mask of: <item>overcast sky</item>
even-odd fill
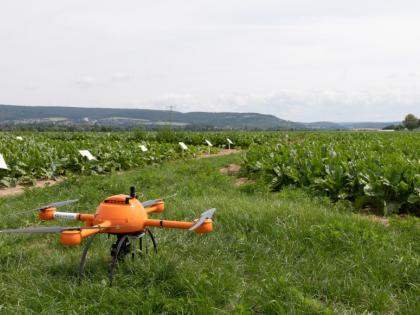
[[[0,2],[0,104],[85,106],[166,109],[170,104],[180,111],[231,111],[268,113],[294,121],[388,121],[401,120],[410,111],[420,116],[420,0],[408,0],[211,0],[126,1],[90,0],[40,0],[36,1],[4,0]]]

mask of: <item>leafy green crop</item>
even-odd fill
[[[308,187],[316,193],[326,195],[335,200],[351,200],[358,209],[367,206],[380,210],[386,214],[401,212],[419,212],[420,206],[420,133],[367,133],[337,132],[335,133],[309,133],[281,134],[267,146],[253,145],[247,153],[243,161],[243,168],[250,177],[263,178],[275,192],[285,186]]]
[[[23,135],[23,140],[17,140],[15,134],[4,133],[0,135],[0,152],[4,157],[10,170],[0,170],[0,186],[13,186],[17,182],[30,184],[36,179],[43,179],[72,174],[100,174],[138,167],[148,164],[158,164],[165,160],[172,160],[207,153],[209,149],[204,144],[198,145],[189,145],[188,151],[182,152],[177,143],[159,143],[153,137],[139,141],[131,134],[125,133],[108,134],[104,133],[69,133],[65,134],[53,133],[28,133]],[[98,159],[90,161],[80,155],[78,151],[83,149],[89,151]],[[141,152],[139,145],[144,144],[148,148],[148,152]],[[219,148],[212,148],[212,152],[217,152]]]
[[[249,148],[243,160],[243,170],[249,177],[262,178],[275,192],[285,186],[307,187],[316,193],[328,196],[334,200],[348,200],[354,203],[357,208],[368,206],[379,210],[387,214],[398,212],[419,212],[420,206],[420,133],[410,133],[301,132],[175,132],[168,129],[157,132],[146,132],[142,131],[103,133],[20,133],[24,140],[16,140],[17,133],[0,133],[0,150],[9,166],[10,170],[0,170],[0,186],[13,186],[17,183],[32,184],[35,179],[53,178],[73,174],[101,174],[139,167],[149,164],[159,164],[166,160],[174,160],[207,153],[206,138],[213,143],[212,153],[227,145],[226,138],[231,138],[237,147]],[[89,161],[78,153],[82,149],[88,150],[99,160]],[[188,145],[189,151],[182,152],[178,145],[181,140]],[[150,151],[142,153],[138,144],[145,144]]]
[[[238,132],[176,132],[169,129],[163,129],[157,132],[147,132],[143,131],[102,133],[96,132],[74,132],[63,133],[55,132],[39,133],[35,132],[13,133],[0,133],[0,152],[4,157],[9,167],[9,171],[0,169],[0,186],[13,187],[17,182],[30,185],[37,179],[47,179],[70,174],[101,174],[139,167],[149,164],[160,164],[162,161],[180,159],[202,154],[208,153],[208,148],[205,142],[206,139],[211,141],[213,145],[210,152],[214,153],[227,146],[227,138],[233,139],[236,147],[247,147],[253,143],[262,143],[272,139],[275,133],[271,132],[254,132],[250,133]],[[89,150],[98,160],[90,161],[80,155],[78,150]],[[188,145],[188,151],[182,152],[178,144],[182,141]],[[148,152],[142,152],[138,146],[143,143],[148,148]],[[19,140],[16,136],[21,136],[24,140]]]

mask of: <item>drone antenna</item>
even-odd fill
[[[136,190],[135,186],[131,186],[130,189],[130,198],[137,198],[136,191]]]

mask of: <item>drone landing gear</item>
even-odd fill
[[[139,239],[139,252],[141,256],[143,253],[143,237],[147,234],[150,238],[152,242],[154,249],[155,253],[158,252],[157,248],[157,244],[155,239],[151,231],[147,229],[143,230],[145,231],[137,234],[118,234],[116,242],[111,246],[111,252],[112,260],[109,271],[109,277],[110,285],[112,285],[114,271],[118,263],[116,262],[124,260],[125,256],[131,253],[133,258],[135,253],[132,247],[131,239]],[[79,270],[79,284],[84,277],[84,273],[86,262],[87,254],[97,234],[95,234],[89,238],[84,248],[80,263]],[[147,242],[145,242],[145,252],[148,253]]]
[[[95,234],[89,238],[85,246],[81,259],[79,269],[79,283],[80,283],[84,275],[84,273],[86,262],[87,254],[90,247],[97,234]]]
[[[154,237],[151,231],[145,228],[145,231],[138,234],[132,235],[133,234],[119,235],[117,237],[117,241],[113,244],[111,248],[111,252],[112,260],[109,272],[109,278],[110,286],[112,286],[114,271],[116,267],[118,261],[122,261],[125,257],[125,256],[131,252],[133,259],[134,257],[134,251],[132,251],[130,239],[139,239],[139,243],[140,255],[141,255],[143,251],[143,247],[142,240],[146,234],[150,236],[156,254],[157,252],[157,245]],[[147,242],[146,244],[146,254],[147,252]]]
[[[117,238],[116,242],[111,246],[111,252],[110,252],[113,259],[113,262],[117,260],[123,260],[125,256],[131,252],[131,243],[128,235],[118,235]],[[142,235],[138,236],[142,238]]]
[[[151,231],[147,229],[146,228],[144,234],[148,234],[152,242],[154,249],[154,250],[157,255],[158,250],[157,249],[157,244],[155,239]],[[139,244],[140,254],[142,254],[143,253],[142,238],[139,238]],[[147,243],[146,241],[146,245],[145,250],[147,254],[148,252]]]

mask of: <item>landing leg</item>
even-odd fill
[[[128,235],[123,235],[122,237],[117,239],[117,245],[114,252],[114,244],[111,251],[111,256],[112,254],[113,258],[110,268],[109,275],[110,286],[112,286],[113,276],[114,271],[116,266],[117,260],[122,260],[129,249],[130,244],[128,241]],[[122,253],[121,250],[123,247],[124,245],[124,249]]]
[[[90,247],[93,242],[93,241],[97,235],[98,234],[95,234],[89,238],[85,246],[81,259],[79,269],[79,283],[80,283],[84,275],[84,273],[86,262],[87,254]]]
[[[139,238],[139,244],[140,254],[144,253],[143,252],[143,237],[147,234],[149,235],[153,244],[154,250],[157,254],[157,244],[155,238],[150,230],[147,229],[142,232],[135,234],[118,235],[116,243],[112,244],[111,251],[112,260],[109,272],[109,276],[110,286],[112,286],[114,271],[116,267],[118,261],[123,260],[126,255],[130,253],[130,252],[134,255],[134,252],[131,252],[132,246],[131,246],[130,239]],[[146,239],[145,242],[145,249],[147,254],[148,248]]]
[[[129,236],[130,239],[139,239],[139,254],[141,257],[142,253],[142,239],[145,235],[145,233],[144,232],[140,232],[140,233],[132,235]],[[134,259],[136,250],[135,251],[134,245],[131,252],[132,256],[133,260]]]
[[[139,238],[139,245],[140,255],[144,254],[143,253],[143,249],[142,238]]]
[[[149,235],[152,241],[155,252],[157,255],[158,250],[157,249],[157,244],[155,239],[152,233],[149,229],[146,229],[146,231]]]

